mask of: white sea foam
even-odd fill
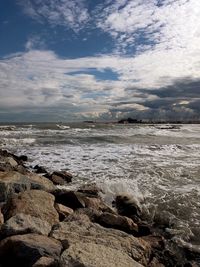
[[[28,164],[33,166],[37,164],[45,166],[49,171],[67,169],[74,175],[73,183],[68,186],[75,189],[80,183],[95,182],[106,193],[102,196],[110,204],[117,193],[126,193],[134,195],[145,207],[148,211],[149,219],[153,219],[159,214],[164,218],[169,218],[170,222],[169,232],[173,233],[181,238],[186,238],[188,243],[193,236],[199,236],[194,233],[200,218],[200,183],[199,179],[200,167],[200,125],[180,125],[180,130],[167,125],[166,127],[158,125],[138,125],[124,126],[118,125],[92,128],[76,125],[66,129],[59,129],[54,125],[50,127],[42,127],[24,128],[21,126],[13,130],[2,129],[0,132],[1,146],[3,142],[5,148],[15,148],[16,154],[26,154],[30,160]],[[187,231],[188,227],[192,231],[191,235]],[[196,242],[200,245],[200,235]]]

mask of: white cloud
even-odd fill
[[[158,0],[128,0],[130,1],[125,1],[120,5],[118,1],[106,7],[102,7],[102,15],[100,19],[98,19],[98,26],[105,31],[110,33],[116,40],[119,47],[123,48],[129,45],[138,44],[141,38],[145,39],[149,45],[143,44],[139,49],[139,51],[148,50],[152,50],[153,45],[154,50],[175,49],[196,49],[198,46],[200,35],[200,22],[199,18],[200,14],[200,4],[199,0],[181,0],[173,1],[167,0],[162,2],[162,5],[158,5]]]
[[[55,26],[59,25],[64,27],[74,29],[72,30],[76,31],[80,30],[87,22],[89,18],[88,10],[85,6],[85,1],[83,0],[27,0],[18,0],[19,4],[22,6],[25,13],[34,19],[42,23],[48,22],[50,25]]]

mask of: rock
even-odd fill
[[[92,208],[79,208],[81,209],[77,209],[75,212],[75,214],[78,214],[87,215],[91,222],[98,222],[99,220],[99,218],[102,213],[103,212]]]
[[[52,193],[54,194],[56,203],[58,203],[71,208],[74,210],[74,209],[83,208],[85,207],[85,203],[84,202],[79,196],[76,192],[63,190],[57,189],[53,192]]]
[[[53,172],[50,176],[49,179],[53,181],[59,181],[59,180],[58,176],[59,177],[63,179],[60,179],[60,181],[64,181],[66,183],[70,183],[72,181],[72,177],[73,177],[71,173],[64,171],[57,171]]]
[[[42,257],[33,264],[32,267],[58,267],[59,265],[58,266],[58,261],[53,258],[49,257],[46,257],[44,256]]]
[[[122,195],[117,195],[115,201],[116,207],[120,215],[123,215],[129,217],[135,217],[133,216],[140,218],[141,214],[141,208],[139,202],[133,197],[129,195],[125,194],[120,194]]]
[[[134,235],[134,234],[138,233],[138,228],[137,224],[134,223],[133,220],[127,217],[113,214],[106,212],[105,212],[101,214],[98,221],[102,226],[106,226],[106,227],[118,229]]]
[[[9,157],[5,158],[5,161],[11,165],[12,167],[16,167],[18,164],[12,157]]]
[[[90,197],[85,196],[84,194],[79,192],[69,191],[57,189],[53,192],[52,192],[55,196],[56,202],[64,205],[73,209],[74,210],[81,208],[90,208],[98,210],[113,213],[115,212],[103,202],[100,198]]]
[[[8,220],[2,225],[0,234],[5,238],[6,237],[14,235],[24,234],[31,233],[35,233],[44,235],[48,235],[50,233],[51,229],[51,225],[45,220],[41,220],[40,218],[21,213],[15,215]]]
[[[80,242],[72,245],[68,248],[70,249],[65,250],[61,256],[61,267],[69,266],[71,267],[75,267],[79,266],[84,267],[123,267],[142,267],[142,265],[138,263],[125,253],[121,251],[98,244],[86,243]]]
[[[66,183],[66,181],[61,177],[57,175],[52,175],[48,178],[56,185],[65,185]]]
[[[65,220],[63,219],[74,212],[73,209],[72,209],[61,204],[55,203],[55,208],[57,211],[58,212],[60,221]]]
[[[87,208],[91,208],[96,210],[104,212],[115,213],[115,211],[104,203],[101,198],[89,197],[88,197],[83,194],[80,194],[79,192],[79,199],[80,197],[85,204],[86,209]]]
[[[28,161],[28,157],[25,155],[20,155],[22,156],[18,156],[18,160],[23,161]]]
[[[81,186],[78,190],[78,192],[83,193],[83,194],[88,196],[91,197],[99,197],[99,193],[102,192],[100,188],[99,188],[94,184],[88,184]]]
[[[42,166],[37,165],[33,167],[35,168],[32,169],[34,169],[36,173],[41,174],[47,174],[48,173],[44,167]]]
[[[49,192],[53,191],[55,188],[55,187],[52,182],[48,179],[42,176],[36,175],[38,174],[30,173],[28,176],[29,180],[30,178],[31,189],[36,189],[43,190]]]
[[[134,236],[130,235],[119,230],[105,228],[95,223],[91,223],[89,219],[86,215],[79,215],[75,213],[67,217],[64,222],[62,222],[54,227],[50,235],[54,238],[60,240],[63,245],[67,243],[67,248],[73,245],[73,247],[78,245],[80,243],[99,245],[122,252],[129,256],[136,261],[146,266],[149,259],[151,250],[149,244],[143,240],[139,238],[135,238]]]
[[[36,234],[28,234],[24,235],[19,235],[8,237],[0,242],[0,262],[3,263],[3,266],[17,266],[28,267],[33,265],[37,260],[43,256],[49,256],[58,259],[62,250],[62,246],[60,242],[54,239],[44,236]]]
[[[44,178],[34,174],[31,174],[23,175],[15,171],[12,171],[8,172],[0,172],[0,202],[4,202],[15,193],[23,192],[23,191],[31,189],[39,189],[47,191],[50,191],[54,189],[54,187],[53,183],[46,178]]]
[[[4,210],[4,216],[6,220],[17,214],[22,213],[33,216],[39,218],[44,221],[46,221],[51,225],[55,224],[59,222],[59,217],[57,212],[54,207],[54,201],[55,199],[53,195],[44,191],[38,190],[30,190],[21,193],[16,196],[11,198],[6,204],[3,210]]]

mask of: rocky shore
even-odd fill
[[[47,172],[44,167],[36,166],[32,169],[25,166],[25,162],[29,159],[25,156],[16,156],[4,150],[0,150],[0,267],[10,266],[31,267],[57,267],[140,267],[144,266],[155,267],[173,266],[193,267],[200,266],[200,254],[187,247],[177,246],[165,232],[165,225],[156,223],[149,224],[144,218],[143,209],[134,197],[122,194],[117,195],[112,207],[108,206],[102,199],[100,190],[95,184],[87,184],[74,191],[60,189],[59,185],[69,184],[73,178],[70,173],[63,171]]]

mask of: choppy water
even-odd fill
[[[142,201],[149,212],[148,219],[153,219],[159,216],[168,220],[169,225],[168,230],[174,237],[178,241],[194,246],[198,250],[200,250],[200,132],[200,125],[178,125],[174,128],[169,125],[145,125],[87,124],[45,124],[19,125],[8,125],[0,126],[0,146],[18,154],[27,154],[30,160],[29,164],[33,166],[37,164],[45,166],[50,170],[66,169],[71,171],[75,176],[73,185],[89,181],[94,181],[106,191],[105,197],[107,201],[111,201],[115,194],[120,192],[125,192],[132,193]]]

